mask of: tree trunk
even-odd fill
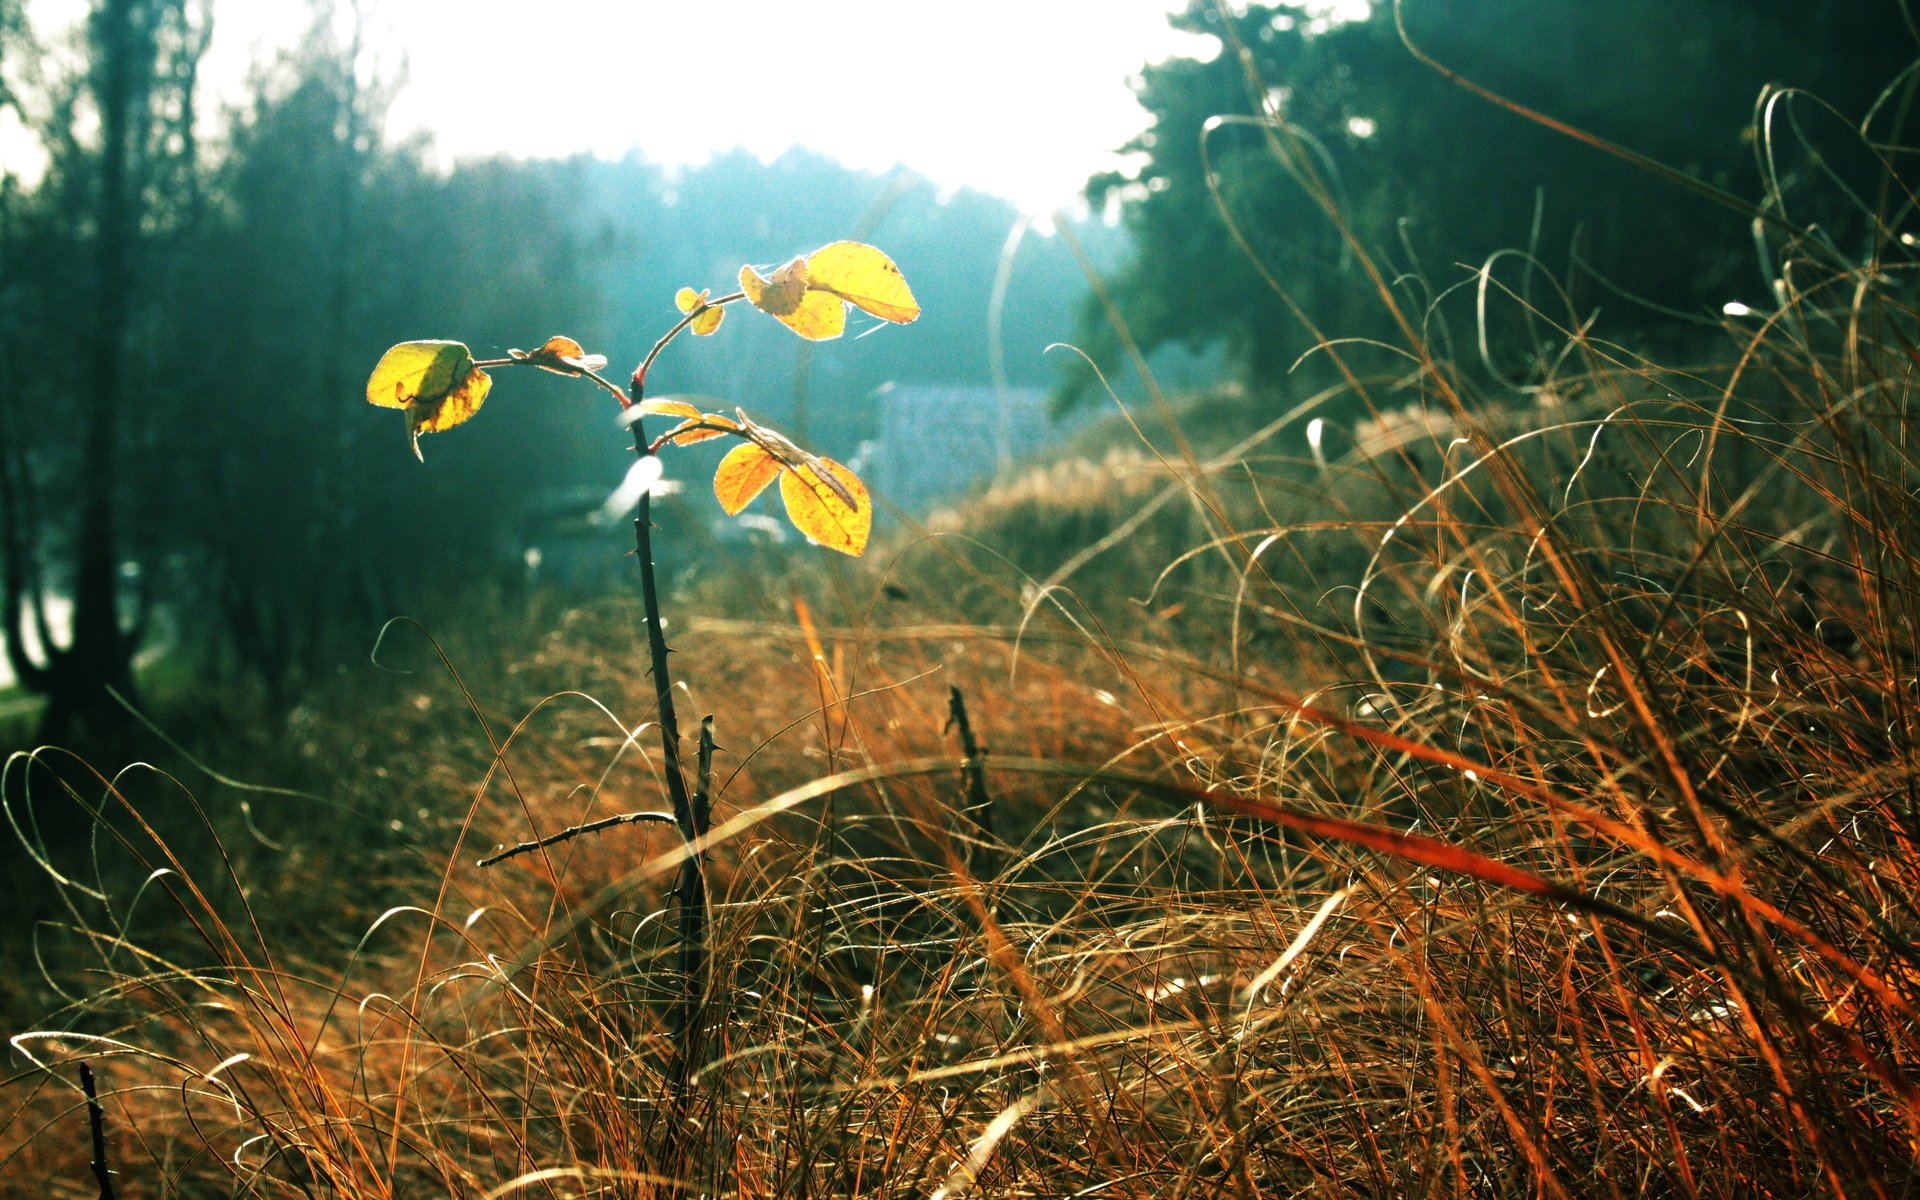
[[[160,39],[176,0],[100,0],[90,15],[90,89],[97,111],[100,139],[91,180],[87,317],[75,426],[80,438],[79,470],[72,504],[37,505],[41,514],[73,521],[71,574],[72,626],[65,647],[43,643],[44,663],[21,680],[47,697],[39,737],[48,743],[110,728],[123,719],[114,694],[133,699],[133,658],[141,637],[140,617],[129,624],[122,610],[123,533],[120,522],[124,437],[139,399],[129,345],[140,275],[137,254],[145,208],[145,163],[161,66]],[[43,603],[44,595],[36,578],[31,596],[10,584],[7,638],[15,639],[21,605]],[[41,531],[14,528],[8,540],[31,556]],[[7,520],[20,525],[19,495]]]
[[[95,724],[113,708],[109,688],[131,698],[133,642],[122,626],[119,605],[120,550],[117,526],[120,431],[127,407],[126,366],[132,272],[133,217],[139,204],[133,195],[136,101],[145,90],[138,76],[152,72],[152,13],[143,13],[141,0],[106,0],[93,14],[94,88],[102,128],[92,263],[94,322],[87,363],[80,484],[81,494],[73,579],[73,620],[70,642],[55,664],[41,736],[49,740]]]

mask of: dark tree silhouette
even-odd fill
[[[12,281],[39,299],[11,353],[16,370],[44,373],[34,402],[57,404],[58,421],[31,420],[20,385],[9,387],[0,538],[6,653],[21,684],[47,697],[40,736],[51,740],[96,723],[113,708],[109,689],[132,694],[132,661],[146,627],[145,587],[129,619],[123,582],[130,554],[126,457],[131,435],[147,425],[145,382],[135,344],[136,324],[153,292],[147,250],[156,230],[189,218],[196,200],[193,86],[207,31],[191,19],[183,0],[99,0],[87,22],[88,67],[56,104],[43,140],[55,150],[33,229],[11,231],[29,238],[44,234],[72,254],[68,262],[41,262],[37,273],[19,272]],[[25,445],[29,426],[70,443],[69,471],[54,494],[41,494]],[[71,633],[59,644],[45,610],[53,581],[37,568],[39,556],[63,545],[71,570],[61,583],[72,601]],[[30,654],[21,634],[27,618],[39,632],[39,656]],[[82,138],[81,114],[89,114],[98,133],[90,143]]]
[[[1153,125],[1125,149],[1139,155],[1139,167],[1092,180],[1090,197],[1120,202],[1138,252],[1114,288],[1135,337],[1146,345],[1224,343],[1250,380],[1276,382],[1319,336],[1397,336],[1321,202],[1335,206],[1367,254],[1386,265],[1400,299],[1417,317],[1429,300],[1500,250],[1524,249],[1569,286],[1582,313],[1601,308],[1612,336],[1645,330],[1756,290],[1752,257],[1727,248],[1751,242],[1744,215],[1490,102],[1420,62],[1402,41],[1394,3],[1375,3],[1369,19],[1331,27],[1302,4],[1252,4],[1236,11],[1197,0],[1173,24],[1215,38],[1222,48],[1212,60],[1176,59],[1144,69],[1138,95]],[[1775,183],[1809,179],[1860,155],[1857,123],[1917,51],[1899,0],[1837,5],[1709,0],[1597,0],[1572,6],[1551,0],[1406,0],[1398,9],[1414,42],[1452,70],[1523,105],[1654,158],[1702,184],[1763,204]],[[1840,257],[1868,254],[1869,217],[1831,209],[1795,212],[1802,227],[1819,224]],[[1777,111],[1765,144],[1780,171],[1763,179],[1751,119],[1765,86],[1802,88],[1839,112],[1802,98]],[[1117,350],[1102,313],[1088,309],[1081,337],[1109,361]],[[1308,332],[1271,279],[1320,327]]]

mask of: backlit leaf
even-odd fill
[[[683,313],[695,314],[689,328],[697,336],[708,336],[716,331],[725,315],[725,309],[718,307],[707,307],[710,292],[704,289],[696,293],[692,288],[682,287],[676,294],[676,304]]]
[[[762,277],[750,267],[743,267],[739,278],[748,301],[810,340],[827,340],[844,332],[846,305],[851,304],[872,315],[897,324],[916,320],[921,310],[897,265],[884,252],[859,242],[834,242],[803,258],[792,260],[778,268],[770,278]]]
[[[421,400],[407,407],[410,441],[416,457],[424,461],[418,442],[418,434],[444,431],[464,422],[478,411],[490,389],[491,378],[483,369],[471,368],[457,386],[436,401]]]
[[[673,430],[666,436],[666,440],[674,445],[686,446],[738,432],[740,426],[732,419],[716,414],[700,414],[697,419]]]
[[[627,419],[631,420],[634,415],[657,415],[683,418],[682,423],[660,437],[664,443],[687,445],[739,432],[740,426],[734,419],[716,413],[704,412],[689,401],[668,398],[643,400],[630,410]]]
[[[787,469],[780,477],[780,489],[790,520],[801,533],[821,545],[856,557],[866,548],[872,525],[872,506],[865,486],[850,469],[828,458],[818,458],[813,461],[839,484],[839,490],[827,484],[812,465],[800,464]]]
[[[730,515],[736,515],[764,490],[783,469],[783,464],[766,450],[752,443],[745,443],[731,450],[720,462],[714,480],[715,494],[722,508]]]
[[[749,302],[768,315],[782,317],[795,312],[806,297],[808,278],[806,261],[802,258],[795,258],[776,269],[771,278],[762,277],[749,266],[742,266],[739,278],[742,290]]]
[[[481,407],[492,382],[485,371],[475,367],[469,350],[463,343],[448,341],[415,341],[392,346],[377,363],[367,385],[367,400],[374,405],[403,409],[407,416],[409,440],[416,457],[422,457],[417,440],[420,433],[444,431],[469,419]]]
[[[464,344],[452,341],[415,341],[395,345],[385,352],[374,369],[367,386],[367,401],[378,406],[405,409],[421,395],[437,397],[445,394],[459,381],[456,373],[471,366],[471,354]]]
[[[509,352],[510,357],[558,374],[573,376],[589,371],[597,371],[607,365],[607,359],[601,355],[588,355],[576,340],[562,335],[551,336],[538,350],[531,353],[515,350]]]
[[[749,267],[742,267],[740,278],[743,292],[754,306],[774,317],[801,336],[813,340],[828,340],[839,336],[844,329],[845,303],[829,292],[809,290],[806,260],[795,258],[776,270],[770,279],[761,277]]]
[[[684,401],[669,399],[649,399],[641,402],[638,406],[641,414],[675,416],[686,418],[698,418],[701,414],[697,407]]]
[[[776,318],[799,335],[810,340],[829,340],[839,337],[844,330],[846,306],[840,299],[830,293],[819,291],[809,291],[794,312]]]
[[[872,246],[843,240],[824,247],[807,257],[808,285],[811,290],[828,292],[874,316],[893,323],[910,323],[920,315],[920,309],[897,265],[885,254]]]

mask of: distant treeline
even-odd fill
[[[382,121],[390,95],[322,4],[305,43],[270,66],[209,140],[194,74],[208,37],[200,6],[183,0],[101,0],[84,29],[84,54],[68,75],[40,50],[11,0],[0,0],[0,78],[36,81],[0,96],[46,149],[45,173],[0,181],[0,543],[7,647],[16,676],[53,699],[50,734],[82,721],[109,684],[128,688],[140,613],[164,605],[193,654],[286,688],[348,644],[363,653],[383,619],[421,611],[424,596],[485,586],[512,572],[521,522],[619,480],[628,456],[605,399],[528,371],[499,381],[484,420],[427,443],[424,469],[407,453],[400,419],[364,403],[365,375],[387,345],[414,338],[458,338],[486,358],[565,332],[607,357],[620,378],[674,320],[677,287],[732,290],[742,263],[772,265],[842,237],[883,243],[913,281],[927,315],[912,328],[843,347],[802,345],[769,322],[732,321],[721,336],[681,345],[651,380],[654,393],[702,393],[797,429],[825,452],[846,456],[875,428],[875,393],[888,383],[985,383],[992,378],[989,305],[1018,214],[1004,201],[971,191],[945,195],[913,173],[866,174],[799,151],[768,165],[741,151],[677,172],[645,160],[483,161],[435,170],[425,144],[389,140]],[[1085,276],[1057,238],[1021,239],[1001,295],[1002,373],[1010,383],[1047,386],[1059,373],[1042,348],[1070,335]],[[19,632],[38,623],[36,597],[51,592],[74,599],[74,627],[60,654],[29,653]],[[1120,234],[1093,226],[1081,234],[1102,261],[1117,260]]]

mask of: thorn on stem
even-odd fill
[[[100,1200],[116,1200],[116,1193],[112,1180],[112,1172],[108,1162],[105,1135],[105,1114],[97,1096],[95,1080],[89,1064],[83,1061],[79,1065],[80,1080],[87,1104],[92,1154],[89,1166],[98,1181]]]

